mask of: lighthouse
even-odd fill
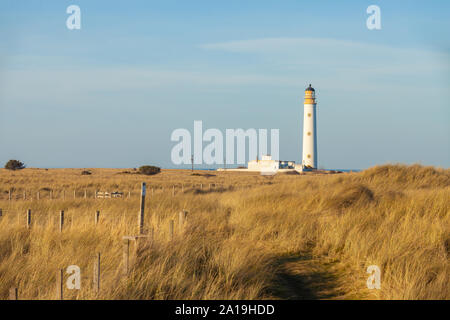
[[[315,91],[310,84],[308,88],[305,89],[304,106],[303,136],[303,145],[302,166],[305,168],[312,168],[317,169],[317,136],[316,113],[316,104]]]

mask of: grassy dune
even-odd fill
[[[328,175],[281,175],[266,177],[250,173],[211,172],[193,176],[189,170],[163,170],[161,174],[149,177],[114,169],[92,169],[92,176],[81,176],[81,169],[27,169],[15,172],[0,170],[0,207],[4,213],[0,220],[0,298],[6,299],[10,287],[18,286],[21,299],[55,299],[56,271],[77,264],[81,269],[81,290],[65,290],[66,299],[258,299],[314,298],[359,299],[450,299],[449,280],[450,221],[449,208],[450,188],[450,170],[419,166],[385,165],[371,168],[360,173]],[[139,208],[139,186],[145,180],[149,186],[146,207],[146,232],[154,235],[133,245],[132,267],[128,278],[122,275],[122,236],[137,234],[137,215]],[[368,265],[378,265],[382,272],[380,290],[367,290],[366,285]],[[101,291],[97,294],[92,287],[94,255],[101,252]],[[131,199],[93,199],[94,190],[131,192]],[[179,210],[189,211],[185,228],[178,227]],[[64,210],[66,218],[63,233],[58,230],[59,210]],[[32,210],[32,229],[27,230],[25,225],[27,208]],[[169,240],[169,222],[173,218],[175,222],[174,240]],[[101,211],[99,224],[94,226],[94,213],[97,209]],[[13,189],[13,201],[7,201],[9,189]],[[53,200],[48,199],[49,190],[53,190]],[[23,200],[23,191],[27,191],[27,199]],[[177,186],[174,197],[171,188]],[[41,199],[35,200],[39,190]],[[67,198],[62,199],[64,189]],[[73,199],[74,188],[77,198]]]

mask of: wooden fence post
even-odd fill
[[[61,300],[65,299],[63,297],[63,269],[59,269],[56,276],[56,298],[57,300]]]
[[[9,300],[18,300],[18,288],[16,287],[12,287],[11,289],[10,287],[9,294]]]
[[[100,273],[101,275],[100,267],[100,253],[97,253],[94,263],[94,276],[93,274],[94,290],[98,293],[100,290]]]
[[[187,214],[187,211],[184,210],[179,212],[179,226],[180,232],[182,232],[184,227],[185,222]]]
[[[100,211],[96,211],[95,214],[94,221],[95,219],[95,224],[96,226],[99,222]]]
[[[26,190],[24,190],[23,195],[23,200],[26,200]]]
[[[27,212],[27,228],[30,229],[31,227],[31,209],[28,209]]]
[[[174,221],[175,220],[171,219],[169,225],[169,230],[170,240],[172,241],[174,237]]]
[[[87,199],[87,191],[85,188],[84,193],[84,199]]]
[[[143,234],[144,230],[144,215],[145,205],[146,187],[146,183],[144,182],[142,182],[141,189],[141,199],[140,204],[139,223],[139,234]]]
[[[154,239],[154,231],[155,231],[153,226],[152,225],[150,232],[151,232],[150,239],[152,245],[153,245]]]
[[[128,275],[129,267],[129,250],[130,240],[128,239],[123,239],[123,271],[124,275]]]
[[[62,209],[60,212],[60,220],[59,220],[60,222],[59,226],[60,232],[62,232],[64,223],[64,212]]]
[[[11,200],[12,197],[11,196],[11,190],[8,190],[8,198],[10,202]]]
[[[202,182],[200,188],[201,186],[201,191],[203,189],[203,185]]]

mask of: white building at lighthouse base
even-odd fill
[[[284,172],[295,171],[302,172],[302,165],[296,164],[295,165],[295,161],[274,160],[270,155],[263,155],[261,159],[252,160],[248,162],[247,168],[227,169],[220,168],[218,171],[238,171],[255,172],[259,172],[262,174],[268,174],[280,172],[280,173]]]

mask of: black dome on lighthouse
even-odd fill
[[[308,89],[307,87],[305,91],[311,91],[315,92],[315,91],[314,87],[313,89],[310,83]]]

